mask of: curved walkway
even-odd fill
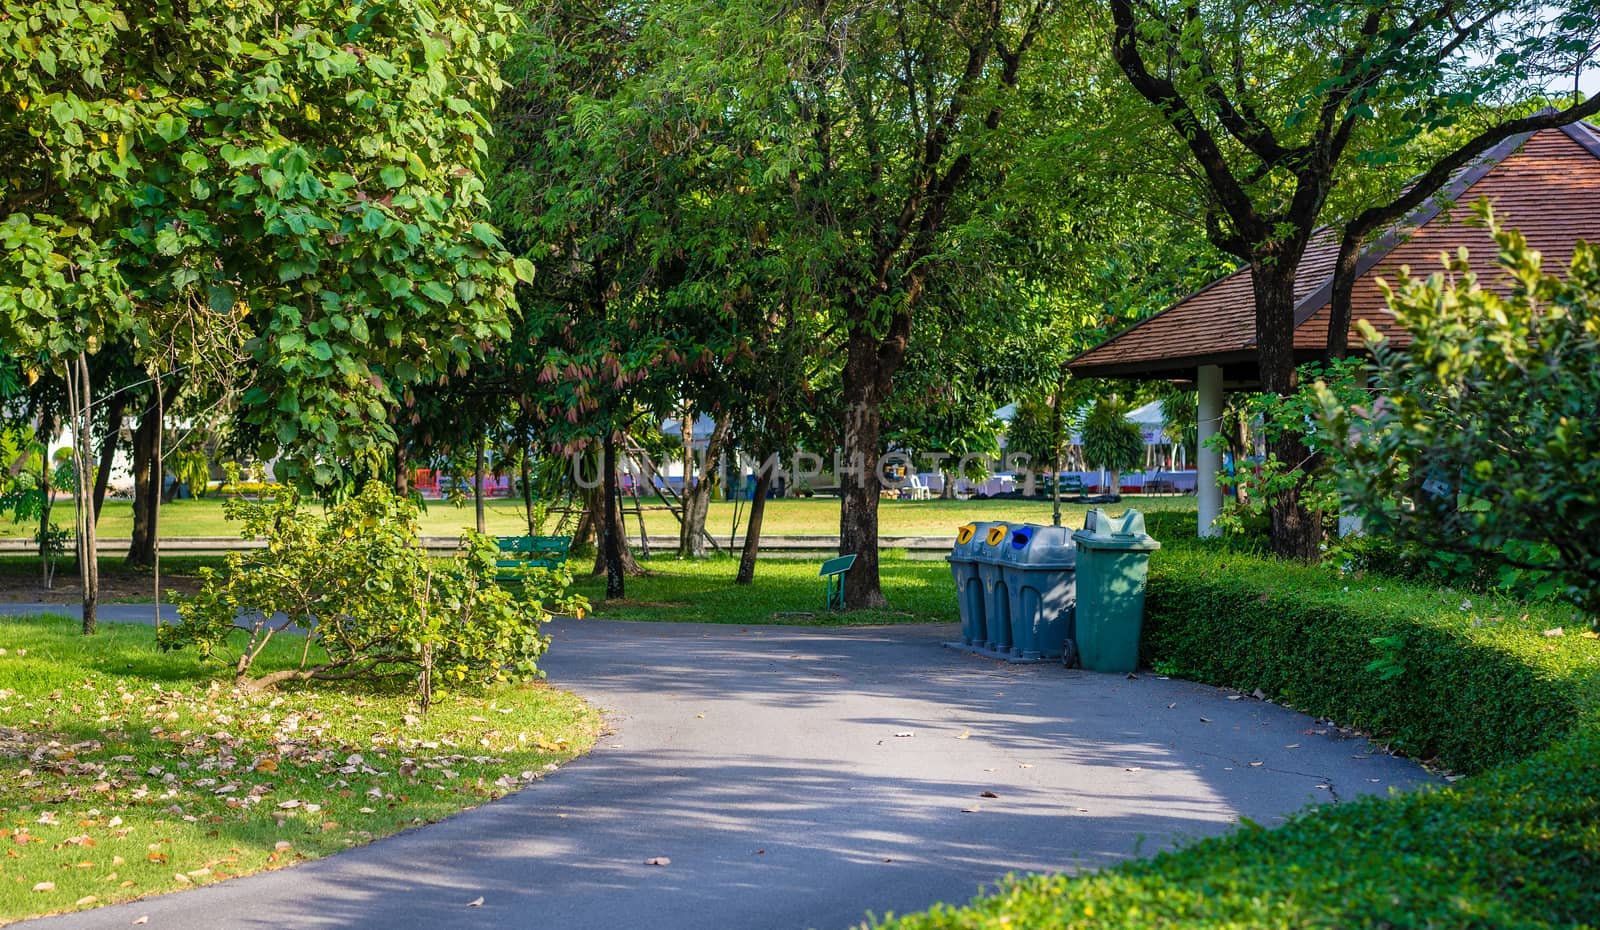
[[[1062,871],[1097,867],[1226,830],[1242,816],[1267,826],[1304,805],[1430,783],[1422,769],[1271,704],[1184,682],[998,663],[944,650],[951,626],[838,629],[569,621],[555,623],[548,678],[609,710],[613,730],[591,753],[506,800],[315,863],[40,923],[60,927],[122,927],[147,914],[149,928],[465,927],[837,930],[860,922],[868,910],[902,912],[967,899],[1008,871]]]

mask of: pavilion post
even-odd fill
[[[1222,468],[1222,452],[1210,446],[1209,440],[1220,431],[1223,399],[1221,366],[1215,365],[1203,365],[1198,368],[1197,382],[1198,394],[1198,447],[1196,451],[1198,522],[1200,538],[1220,535],[1220,529],[1214,524],[1221,510],[1221,494],[1218,481]]]

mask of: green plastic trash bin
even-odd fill
[[[1131,509],[1114,519],[1096,508],[1088,512],[1084,528],[1073,534],[1077,555],[1075,635],[1081,667],[1092,671],[1126,673],[1136,670],[1144,609],[1149,553],[1160,548],[1160,544],[1145,532],[1143,514]]]
[[[981,547],[985,546],[991,522],[979,522],[959,526],[952,551],[946,558],[950,566],[957,590],[962,633],[962,645],[970,647],[982,647],[986,641],[985,624],[985,594],[976,559]]]
[[[1030,661],[1061,658],[1072,649],[1070,642],[1075,596],[1075,572],[1076,550],[1068,527],[1031,525],[1013,527],[1009,542],[1002,547],[1001,560],[1008,593],[1013,654],[1015,660]]]
[[[982,649],[1002,656],[1011,650],[1010,611],[1008,590],[1004,578],[1004,570],[1000,561],[1001,547],[1009,543],[1011,526],[1003,523],[995,523],[990,525],[974,558],[982,584],[984,615]]]

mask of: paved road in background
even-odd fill
[[[1101,675],[1051,666],[1014,666],[947,651],[950,626],[820,629],[562,620],[552,625],[554,644],[544,664],[552,683],[575,690],[608,712],[612,731],[588,754],[514,796],[433,825],[296,868],[38,923],[42,927],[123,927],[148,914],[147,928],[440,928],[842,930],[875,913],[964,901],[1009,871],[1056,872],[1099,867],[1225,831],[1242,816],[1268,826],[1302,807],[1433,782],[1423,770],[1274,705],[1181,681]]]

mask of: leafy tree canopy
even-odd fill
[[[437,5],[421,0],[384,3],[301,0],[290,5],[213,0],[147,6],[104,0],[54,0],[0,16],[1,178],[0,337],[60,358],[131,337],[148,365],[169,370],[209,361],[209,372],[249,372],[242,414],[247,442],[315,468],[307,474],[320,484],[333,480],[342,463],[372,457],[392,440],[386,408],[396,400],[391,387],[437,377],[509,333],[505,316],[517,270],[481,214],[484,201],[479,165],[510,14],[487,0]]]

